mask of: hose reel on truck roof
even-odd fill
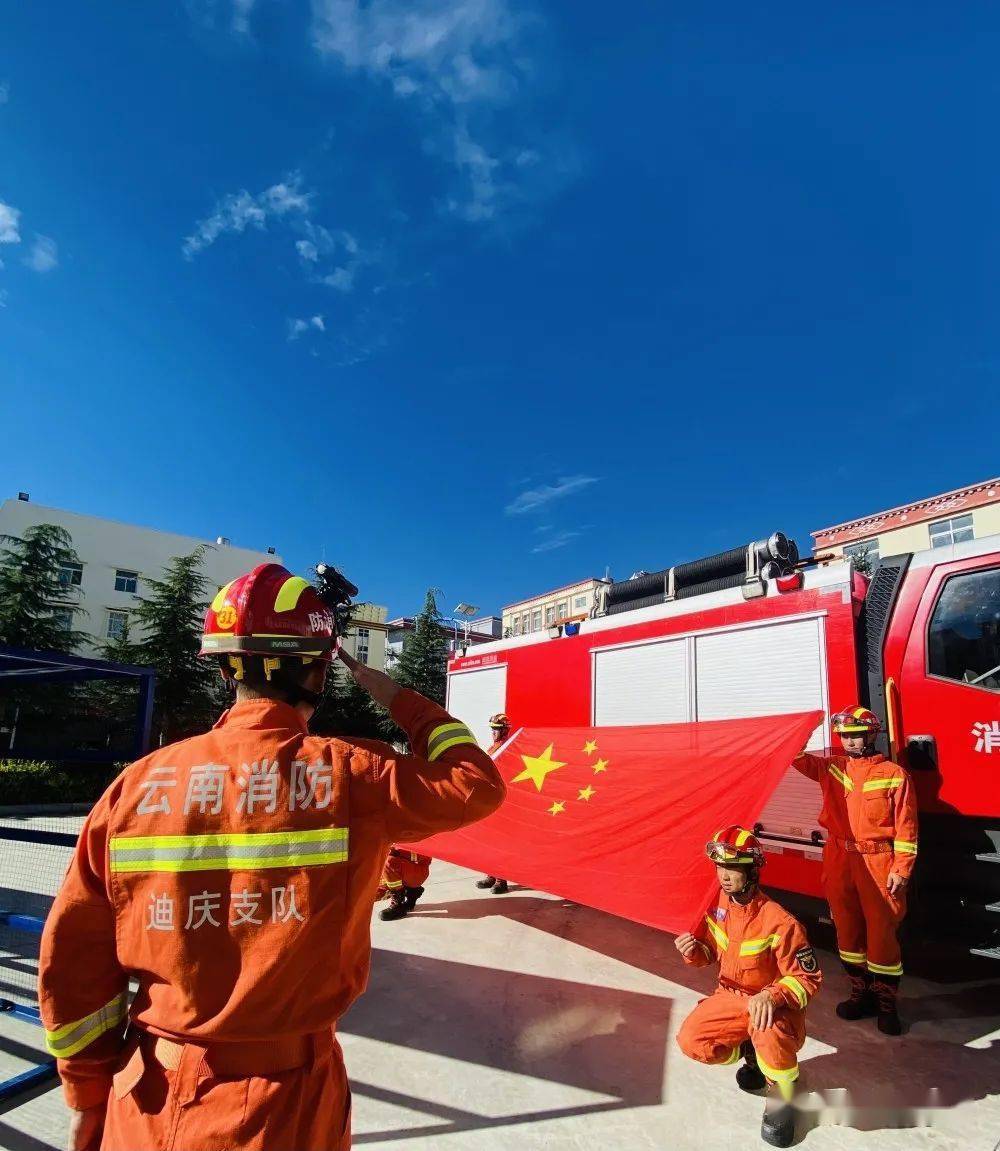
[[[611,615],[735,587],[742,587],[745,599],[755,598],[766,593],[766,582],[791,573],[799,561],[799,552],[796,544],[780,531],[765,539],[655,572],[642,574],[620,583],[608,585],[605,595],[599,598],[595,615]]]

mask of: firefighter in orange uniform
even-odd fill
[[[508,718],[505,713],[497,713],[491,717],[489,723],[493,736],[493,741],[487,752],[493,756],[509,738],[510,726]],[[508,882],[502,878],[487,875],[476,882],[476,887],[481,890],[490,890],[493,895],[507,894],[509,890]]]
[[[851,995],[835,1009],[841,1018],[853,1020],[876,1015],[878,1030],[890,1035],[902,1034],[896,999],[903,970],[897,931],[906,911],[906,888],[915,866],[917,850],[917,804],[912,782],[905,770],[873,749],[881,725],[876,716],[866,708],[857,707],[834,715],[831,725],[840,738],[845,755],[826,757],[803,753],[794,762],[798,770],[821,784],[824,803],[819,823],[829,831],[824,851],[823,884],[835,926],[840,957],[850,979]]]
[[[744,1060],[735,1077],[744,1091],[778,1088],[766,1101],[761,1137],[772,1146],[789,1147],[794,1137],[796,1113],[792,1100],[799,1073],[797,1054],[805,1041],[805,1008],[822,981],[816,958],[800,923],[759,889],[759,873],[766,860],[757,838],[746,829],[730,825],[705,846],[707,856],[716,866],[721,889],[718,899],[693,933],[681,934],[675,943],[686,963],[701,967],[718,960],[721,969],[717,991],[699,1004],[683,1023],[676,1039],[683,1053],[705,1064],[730,1065]]]
[[[389,899],[389,907],[380,911],[380,919],[386,921],[401,919],[415,908],[417,902],[424,892],[424,886],[430,871],[431,857],[394,846],[390,850],[383,871],[377,897]]]
[[[73,861],[45,925],[40,962],[39,1001],[49,1051],[57,1058],[66,1100],[73,1112],[71,1151],[194,1151],[343,1151],[350,1147],[350,1093],[334,1026],[366,984],[370,959],[370,917],[382,866],[392,840],[410,841],[473,822],[492,812],[503,800],[505,784],[468,729],[433,703],[340,653],[350,673],[407,733],[414,754],[403,756],[381,742],[311,737],[307,729],[336,647],[336,618],[310,584],[276,564],[264,564],[220,590],[207,613],[202,653],[214,657],[236,692],[235,703],[210,732],[157,750],[125,769],[96,805],[85,823]],[[139,991],[129,1003],[129,980],[135,978]]]

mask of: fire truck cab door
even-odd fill
[[[924,809],[958,811],[966,815],[990,815],[1000,811],[1000,565],[996,553],[937,565],[922,592],[905,645],[898,687],[899,753],[911,771]]]

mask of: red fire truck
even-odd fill
[[[810,750],[831,747],[830,714],[858,702],[870,707],[883,720],[882,750],[907,766],[915,779],[921,806],[921,860],[916,896],[938,932],[962,933],[974,951],[1000,958],[1000,536],[880,560],[868,578],[841,557],[800,562],[794,543],[778,533],[769,540],[599,588],[598,605],[588,617],[555,620],[543,631],[503,638],[450,661],[448,678],[448,710],[469,724],[485,747],[489,740],[488,717],[505,710],[515,730],[523,726],[620,726],[693,722],[821,709],[825,717],[808,744]],[[803,911],[820,892],[820,787],[791,768],[759,818],[758,830],[768,853],[767,880]]]

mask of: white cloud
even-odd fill
[[[189,260],[215,242],[219,236],[228,233],[241,234],[249,228],[263,230],[269,218],[281,218],[291,215],[305,217],[311,209],[311,193],[301,191],[301,175],[293,172],[286,180],[271,186],[257,196],[253,196],[245,189],[223,198],[209,217],[197,222],[191,235],[185,237],[181,249],[185,258]]]
[[[19,230],[20,211],[12,206],[0,201],[0,243],[12,244],[20,242],[21,238]]]
[[[296,242],[296,248],[301,258],[308,262],[316,262],[320,256],[316,244],[309,240],[301,240]]]
[[[39,273],[49,272],[58,266],[58,247],[55,241],[48,237],[36,233],[30,253],[24,258],[23,263],[32,270]]]
[[[5,289],[0,289],[0,308],[6,308],[7,304],[8,294]]]
[[[321,282],[345,294],[353,291],[355,275],[354,269],[346,267],[337,267],[333,272],[322,277]]]
[[[326,331],[325,319],[322,315],[317,314],[312,316],[308,320],[296,318],[288,321],[288,340],[291,341],[297,340],[302,334],[312,329],[322,332]]]
[[[233,0],[232,6],[231,29],[236,36],[250,36],[250,16],[255,4],[255,0]]]
[[[558,549],[567,545],[581,534],[579,530],[563,530],[547,540],[543,541],[531,549],[533,554],[542,553]]]
[[[313,40],[319,54],[391,87],[395,95],[418,106],[427,150],[445,161],[458,175],[457,186],[444,202],[446,210],[470,221],[490,221],[504,210],[532,196],[550,193],[568,174],[559,160],[560,181],[545,173],[541,153],[521,142],[511,146],[530,118],[522,111],[533,68],[524,42],[527,30],[537,22],[522,9],[516,12],[508,0],[313,0]],[[497,111],[506,107],[521,126],[497,125]]]
[[[556,484],[548,485],[544,484],[520,493],[505,509],[507,515],[518,515],[533,511],[550,503],[554,500],[563,498],[592,484],[598,482],[597,477],[579,475],[557,479]]]

